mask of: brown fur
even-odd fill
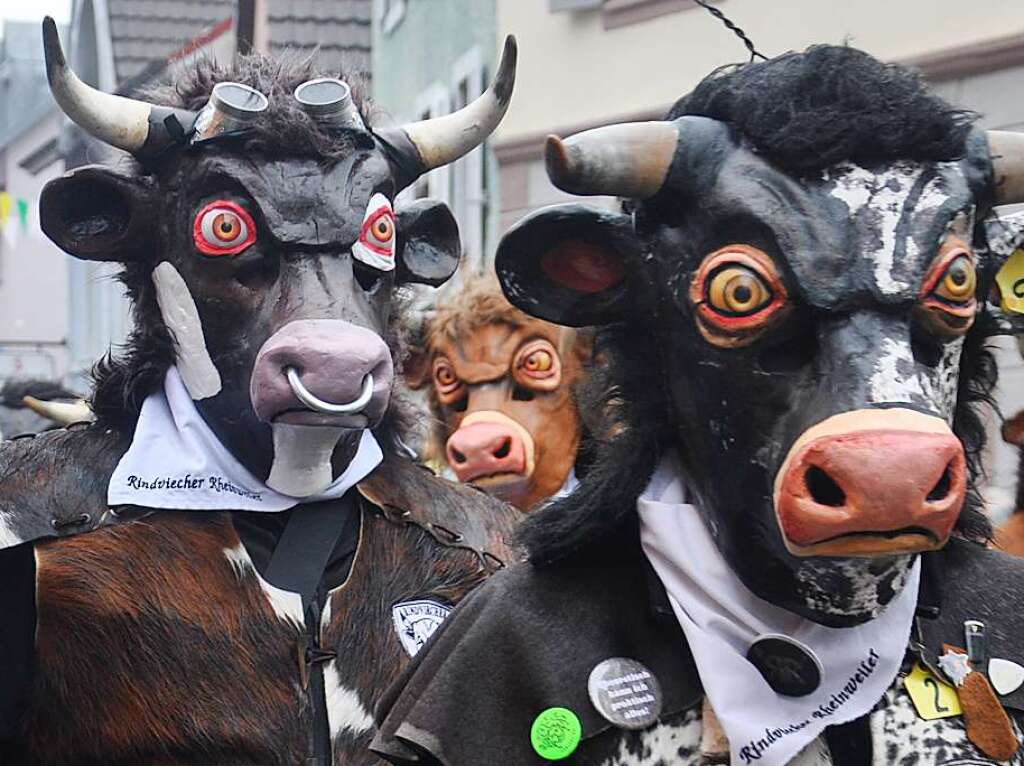
[[[306,757],[312,715],[306,693],[299,688],[296,641],[300,630],[277,616],[251,567],[239,566],[224,553],[241,545],[228,513],[156,511],[130,522],[117,520],[90,533],[36,543],[38,617],[35,676],[23,725],[32,763],[173,765],[299,763]],[[453,485],[400,458],[390,458],[359,487],[363,495],[360,543],[348,581],[331,596],[331,619],[323,629],[324,646],[336,650],[340,684],[355,692],[367,713],[409,661],[392,626],[391,606],[398,601],[427,596],[454,604],[487,575],[475,547],[508,561],[516,557],[503,540],[517,519],[514,512],[473,489]],[[88,468],[79,454],[111,468],[120,446],[99,428],[21,441],[5,448],[6,463],[21,466],[16,478],[0,486],[3,507],[16,507],[29,498],[45,497],[54,516],[68,516],[73,509],[104,507],[105,481],[80,484],[77,496],[70,492],[73,479]],[[377,764],[365,750],[372,733],[342,730],[335,741],[336,763]],[[427,530],[440,527],[462,535],[459,545],[438,542]],[[55,454],[65,459],[62,473],[47,472]]]

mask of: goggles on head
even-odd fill
[[[269,106],[269,101],[265,95],[246,85],[234,82],[221,82],[214,86],[209,100],[196,118],[190,143],[194,144],[244,134]],[[318,78],[301,84],[294,91],[294,97],[304,111],[316,122],[326,127],[365,130],[365,126],[351,96],[351,89],[344,81],[332,78]]]

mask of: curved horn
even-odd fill
[[[553,135],[548,137],[545,149],[546,168],[551,181],[563,191],[580,195],[607,195],[644,199],[654,196],[662,187],[674,157],[679,138],[678,128],[666,120],[616,124],[588,130],[563,140]]]
[[[70,425],[74,423],[94,421],[96,416],[84,400],[79,400],[73,403],[41,400],[31,396],[24,396],[22,401],[29,409],[50,420],[61,425]]]
[[[509,35],[506,39],[498,70],[489,88],[475,100],[454,113],[379,131],[379,135],[400,155],[414,155],[401,158],[413,161],[406,168],[408,175],[416,176],[454,161],[463,156],[482,143],[494,131],[507,111],[515,81],[517,54],[517,45],[514,36]],[[402,146],[408,142],[412,147]],[[407,141],[400,141],[403,136]]]
[[[54,20],[48,16],[43,20],[43,37],[47,76],[52,94],[63,112],[73,121],[90,134],[104,142],[141,158],[154,154],[182,137],[191,127],[196,115],[190,112],[152,105],[148,103],[102,92],[82,82],[68,66],[62,49]],[[166,119],[176,117],[177,129],[168,126]]]
[[[993,172],[993,185],[996,204],[1012,204],[1024,202],[1024,133],[990,130],[986,133]]]

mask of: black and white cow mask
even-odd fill
[[[632,217],[574,204],[544,209],[521,221],[502,241],[495,265],[508,299],[528,314],[575,326],[625,321],[655,341],[661,377],[648,385],[663,387],[675,439],[697,502],[722,553],[753,593],[824,624],[846,625],[870,618],[900,590],[914,554],[945,545],[969,491],[964,448],[953,429],[964,344],[979,318],[997,259],[987,251],[977,221],[991,205],[993,188],[1012,193],[1016,182],[993,186],[990,146],[1018,146],[1014,136],[971,133],[963,159],[949,162],[896,161],[863,167],[848,161],[796,177],[759,154],[728,124],[698,115],[668,121],[608,126],[563,140],[549,139],[546,162],[553,183],[572,193],[617,195],[635,200]]]
[[[387,340],[394,287],[409,283],[440,285],[455,271],[461,254],[457,224],[444,203],[421,200],[395,211],[395,196],[421,173],[455,160],[479,144],[496,127],[508,105],[515,71],[515,44],[510,38],[492,88],[462,111],[445,117],[378,131],[345,127],[346,151],[325,156],[291,155],[279,145],[269,152],[242,135],[184,146],[198,114],[110,96],[88,88],[66,67],[52,23],[44,28],[50,85],[64,112],[88,131],[135,156],[140,165],[88,166],[48,183],[41,196],[41,227],[60,247],[78,258],[125,263],[127,284],[142,305],[138,321],[162,321],[172,337],[180,376],[207,423],[236,458],[274,489],[296,496],[314,495],[342,471],[354,454],[362,429],[379,426],[388,409],[393,381],[393,359]],[[270,99],[291,99],[295,83],[271,82]],[[294,132],[296,104],[278,108]]]

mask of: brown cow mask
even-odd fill
[[[411,357],[405,371],[411,388],[429,387],[429,401],[438,422],[428,450],[431,457],[444,460],[461,482],[472,483],[526,511],[560,490],[573,467],[582,432],[579,415],[571,392],[589,352],[589,341],[577,332],[526,316],[506,302],[495,284],[477,283],[468,285],[459,296],[437,312],[425,325],[422,352]]]

